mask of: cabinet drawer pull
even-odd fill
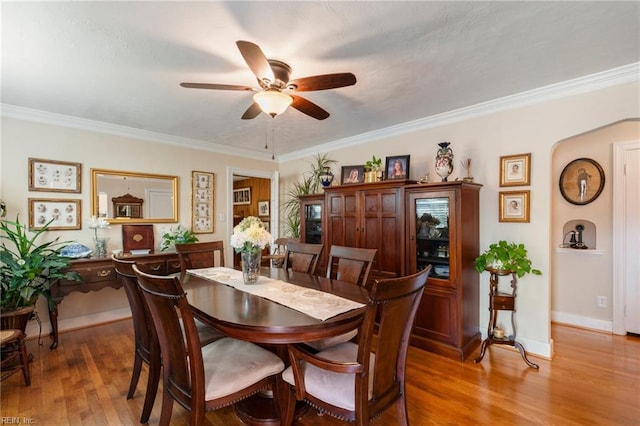
[[[155,265],[157,266],[152,266],[149,268],[153,271],[157,271],[161,269],[161,266],[159,265]]]
[[[110,270],[100,270],[102,271],[98,271],[97,274],[98,277],[106,277],[110,276],[112,271]]]

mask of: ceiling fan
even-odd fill
[[[262,112],[269,114],[272,118],[282,113],[290,106],[301,112],[319,120],[323,120],[329,117],[329,113],[318,105],[304,98],[293,93],[294,92],[326,90],[354,85],[356,81],[355,75],[351,73],[342,73],[318,75],[290,80],[291,67],[282,61],[266,58],[259,46],[251,42],[241,40],[236,42],[240,52],[251,70],[256,76],[260,89],[249,86],[184,82],[179,85],[186,88],[221,90],[254,91],[253,104],[243,114],[242,119],[252,119],[256,117]]]

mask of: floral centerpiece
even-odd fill
[[[95,257],[106,257],[106,238],[98,238],[98,229],[102,229],[109,228],[109,222],[104,218],[97,218],[96,216],[92,216],[88,223],[88,227],[94,230],[94,240],[96,248]]]
[[[245,218],[234,228],[230,243],[236,253],[240,253],[242,258],[242,264],[243,276],[245,284],[252,284],[256,282],[258,278],[261,261],[261,251],[272,242],[272,236],[265,228],[263,223],[258,217],[250,216]]]

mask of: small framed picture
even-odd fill
[[[407,179],[409,175],[410,155],[404,155],[400,156],[394,156],[386,157],[386,168],[385,166],[387,180],[394,179]]]
[[[214,233],[214,197],[215,177],[214,173],[198,171],[192,171],[192,219],[191,228],[194,233]]]
[[[259,216],[269,216],[269,201],[259,201],[258,204],[258,210]]]
[[[58,192],[77,193],[81,193],[81,163],[76,163],[29,158],[29,191]]]
[[[347,184],[360,183],[364,182],[364,165],[353,165],[349,166],[342,166],[341,171],[341,184]]]
[[[602,193],[605,182],[605,176],[603,168],[595,160],[588,158],[579,158],[568,163],[564,168],[559,179],[559,186],[561,194],[567,202],[577,205],[585,205],[595,200]]]
[[[530,167],[531,153],[499,157],[500,159],[500,187],[517,186],[526,186],[530,185]]]
[[[270,225],[269,221],[262,221],[264,227],[267,232],[270,232]]]
[[[244,188],[233,189],[233,205],[244,205],[251,204],[251,187],[246,187]]]
[[[29,212],[29,226],[31,230],[40,230],[49,222],[48,230],[77,230],[81,229],[81,199],[44,199],[28,198]]]
[[[528,223],[530,220],[530,191],[504,191],[499,193],[499,222],[519,222]]]

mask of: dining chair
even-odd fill
[[[281,237],[276,239],[273,245],[273,252],[269,254],[262,256],[262,259],[271,262],[269,266],[276,267],[282,267],[287,248],[290,243],[299,241],[299,238],[285,237]]]
[[[147,423],[151,413],[157,392],[161,369],[161,359],[159,342],[147,304],[137,282],[137,278],[133,269],[135,262],[122,259],[112,256],[113,261],[117,275],[123,284],[131,310],[134,329],[135,350],[133,371],[126,399],[132,399],[140,377],[143,362],[147,364],[149,369],[144,403],[140,421],[143,423]],[[202,344],[207,344],[225,336],[221,332],[199,321],[197,327]]]
[[[370,249],[332,245],[330,250],[329,259],[327,267],[327,277],[356,284],[360,286],[367,286],[369,276],[377,249]]]
[[[160,426],[169,425],[171,418],[174,400],[190,412],[190,425],[203,425],[205,412],[233,404],[274,383],[275,376],[284,369],[284,363],[278,356],[253,343],[226,337],[202,347],[196,329],[193,313],[179,279],[174,276],[154,276],[142,272],[134,265],[134,270],[148,306],[160,343],[163,371],[163,399],[160,420]],[[179,324],[182,317],[183,327]]]
[[[4,380],[18,371],[22,371],[24,380],[27,387],[31,385],[30,373],[29,356],[24,341],[26,336],[20,329],[2,329],[0,332],[0,380]]]
[[[224,246],[223,241],[216,241],[212,242],[204,242],[180,244],[174,244],[179,257],[181,271],[180,280],[183,281],[187,269],[194,269],[212,267],[217,265],[224,267]]]
[[[357,343],[345,342],[324,351],[314,354],[301,344],[287,345],[291,364],[281,375],[289,390],[285,392],[282,425],[289,425],[293,422],[296,400],[304,400],[320,410],[340,419],[354,421],[358,425],[366,425],[388,408],[395,406],[398,423],[405,426],[409,424],[406,402],[405,374],[407,353],[414,320],[431,267],[409,276],[375,281],[369,293],[369,300]]]
[[[285,253],[283,268],[287,270],[291,269],[292,271],[315,275],[319,259],[323,250],[324,244],[313,244],[294,242],[290,242]]]

